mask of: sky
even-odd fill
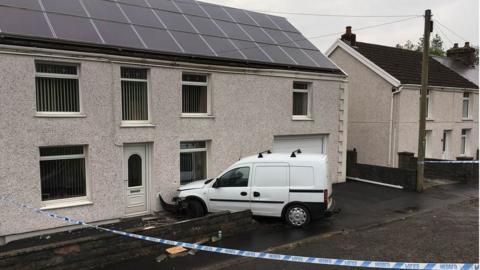
[[[298,30],[324,53],[341,34],[337,34],[326,37],[316,38],[308,38],[334,33],[343,32],[348,25],[352,26],[352,30],[356,35],[358,41],[394,46],[398,43],[403,44],[408,40],[414,41],[415,45],[423,34],[424,19],[421,17],[392,24],[368,29],[355,31],[355,29],[409,18],[407,17],[369,17],[365,18],[325,17],[273,13],[277,12],[333,14],[362,15],[423,15],[426,9],[432,9],[433,19],[455,32],[453,33],[435,22],[433,34],[439,33],[444,42],[443,46],[445,50],[452,47],[454,42],[462,46],[466,40],[474,45],[478,45],[479,35],[479,0],[335,0],[201,0],[201,1],[256,11],[263,11],[270,14],[286,17]]]

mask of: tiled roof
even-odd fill
[[[414,51],[392,47],[360,42],[356,42],[356,46],[352,47],[361,54],[378,66],[400,81],[403,84],[421,84],[421,76],[422,54],[423,53]],[[437,61],[432,57],[430,57],[429,64],[429,79],[428,84],[431,86],[455,87],[464,88],[478,88],[478,86],[461,76],[459,74]]]

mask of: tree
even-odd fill
[[[432,38],[430,44],[429,53],[432,55],[436,55],[443,56],[445,55],[445,51],[443,48],[443,41],[439,35],[435,34]],[[419,40],[415,46],[409,39],[404,45],[398,44],[395,46],[399,48],[416,51],[421,52],[423,51],[423,37],[418,39]]]

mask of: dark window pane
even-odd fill
[[[306,116],[308,113],[308,93],[302,93],[294,92],[293,95],[293,115],[299,115]]]
[[[86,196],[85,164],[85,158],[79,158],[77,159],[51,160],[40,161],[41,189],[43,201],[76,197]]]
[[[82,146],[65,146],[63,147],[41,147],[40,150],[40,156],[53,156],[70,155],[74,155],[83,154],[84,152],[84,147]]]
[[[188,149],[205,148],[206,146],[206,142],[204,141],[193,141],[191,142],[181,142],[180,145],[180,149]]]
[[[147,82],[125,81],[121,81],[122,93],[122,120],[148,120],[148,99]]]
[[[128,162],[128,187],[142,186],[142,159],[139,155],[135,154],[134,154],[129,157]]]
[[[78,83],[78,79],[52,78],[38,77],[36,79],[36,96],[37,112],[80,112]]]
[[[147,79],[147,69],[132,68],[122,67],[121,68],[121,78],[128,79]]]
[[[207,82],[207,75],[189,74],[182,74],[182,79],[183,81],[198,82]]]
[[[220,177],[217,181],[216,186],[219,187],[247,187],[248,185],[249,173],[250,168],[248,167],[240,167],[242,168],[238,168],[231,170]]]
[[[306,90],[308,89],[308,83],[302,82],[294,82],[293,85],[293,89],[297,89]]]
[[[207,113],[207,86],[183,85],[182,88],[182,113]]]
[[[61,74],[76,75],[77,73],[77,66],[73,65],[60,64],[40,63],[37,62],[36,64],[35,62],[36,72],[41,73],[48,73]]]
[[[202,151],[203,152],[180,153],[180,183],[185,184],[194,181],[201,180],[206,178],[206,152]]]

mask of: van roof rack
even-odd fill
[[[271,150],[266,150],[258,153],[258,158],[263,158],[263,154],[265,153],[270,154],[272,153]]]
[[[296,156],[296,154],[294,153],[301,154],[302,153],[301,149],[296,149],[298,150],[293,151],[290,156],[290,157],[295,158]]]

